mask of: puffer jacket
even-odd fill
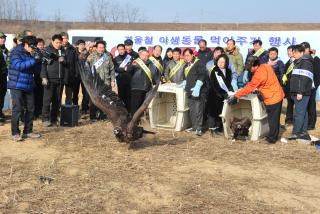
[[[311,95],[311,91],[313,87],[313,60],[311,56],[309,55],[305,55],[299,59],[294,61],[294,67],[292,71],[290,82],[290,92],[292,95],[301,94],[306,96],[310,96]],[[308,76],[304,75],[306,74],[310,75]]]
[[[282,88],[279,82],[277,77],[274,72],[271,66],[267,64],[261,64],[258,68],[254,73],[251,81],[247,83],[248,84],[234,95],[239,99],[239,98],[243,96],[245,96],[251,93],[256,89],[259,91],[263,98],[266,105],[272,105],[278,103],[283,100],[284,96],[284,93]]]
[[[24,91],[28,92],[32,92],[33,88],[33,84],[34,80],[33,75],[36,62],[36,60],[27,52],[26,51],[22,45],[21,43],[20,45],[19,45],[13,49],[10,55],[10,62],[8,74],[9,74],[8,88],[11,89],[15,89]]]

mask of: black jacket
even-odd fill
[[[295,70],[299,69],[308,71],[312,73],[313,73],[313,60],[311,56],[309,55],[304,55],[303,57],[299,59],[294,61],[294,67],[291,75],[290,82],[290,93],[294,95],[299,94],[310,96],[312,88],[313,80],[309,77],[297,74],[294,74]]]
[[[207,74],[205,65],[200,61],[200,60],[196,62],[190,70],[186,78],[186,85],[185,90],[187,93],[188,97],[192,97],[192,91],[189,90],[194,87],[198,79],[199,80],[203,82],[203,84],[200,91],[200,96],[206,94],[207,90],[206,83],[205,85],[206,81]],[[186,64],[184,70],[188,67],[188,64]],[[195,57],[192,61],[192,63],[195,61]]]
[[[40,77],[42,78],[46,78],[49,80],[49,84],[50,82],[55,83],[63,83],[64,77],[65,68],[66,62],[61,63],[58,61],[59,55],[59,53],[57,49],[55,49],[51,44],[45,48],[46,51],[51,54],[50,57],[52,60],[50,64],[47,64],[45,61],[42,65],[42,67]],[[61,49],[61,55],[65,57],[65,53],[64,49]]]
[[[125,72],[125,68],[120,68],[121,63],[123,62],[127,55],[127,54],[123,55],[119,55],[117,56],[113,59],[113,63],[115,68],[115,72],[117,76],[116,78],[117,80],[117,84],[122,85],[130,85],[131,78],[130,74],[126,71]],[[130,65],[130,61],[129,63],[125,66],[129,66]]]
[[[8,73],[7,66],[6,62],[2,53],[0,51],[0,80],[7,80],[7,75]]]
[[[68,85],[72,85],[75,81],[75,79],[80,79],[80,74],[77,68],[78,54],[76,48],[74,48],[69,42],[66,47],[62,48],[65,50],[65,68],[64,83]]]
[[[290,92],[290,82],[292,71],[287,75],[287,79],[288,79],[285,85],[284,86],[282,81],[281,80],[281,85],[283,85],[283,87],[285,94],[289,94]],[[292,62],[290,59],[286,62],[284,70],[284,74],[286,73],[288,69]]]
[[[317,56],[316,56],[312,59],[314,60],[313,64],[314,72],[313,71],[314,75],[314,80],[315,88],[317,89],[320,84],[320,58]]]
[[[148,91],[152,88],[152,84],[154,84],[159,80],[159,72],[158,72],[156,67],[148,60],[149,61],[145,62],[146,66],[149,68],[152,73],[152,83],[151,82],[146,74],[142,68],[137,64],[132,64],[127,67],[127,72],[131,74],[131,89],[133,90],[137,90]]]
[[[202,64],[206,65],[206,63],[213,59],[213,53],[210,48],[206,48],[206,50],[205,51],[201,51],[199,48],[198,53],[198,58],[202,63]]]
[[[135,59],[139,58],[139,54],[133,50],[132,51],[131,53],[127,53],[126,51],[126,54],[128,54],[132,57],[131,60],[132,63]]]
[[[231,84],[232,78],[232,72],[228,67],[226,70],[226,76],[224,76],[223,72],[220,70],[218,66],[216,66],[212,72],[210,77],[213,94],[219,97],[220,98],[224,99],[228,98],[228,95],[226,91],[221,88],[217,79],[216,74],[217,72],[217,75],[222,77],[223,80],[229,91],[233,91],[233,88]]]

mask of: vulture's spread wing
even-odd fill
[[[97,73],[93,72],[93,69],[88,65],[90,64],[79,63],[79,71],[84,85],[94,105],[96,106],[107,115],[108,118],[112,123],[114,127],[120,127],[125,130],[128,122],[128,113],[123,102],[120,99],[115,92],[112,91],[112,88],[104,83]]]

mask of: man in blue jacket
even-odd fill
[[[12,51],[10,55],[10,65],[8,69],[8,77],[9,75],[8,88],[10,89],[12,100],[12,109],[11,130],[14,141],[21,141],[25,138],[39,138],[41,135],[33,133],[33,125],[34,103],[33,87],[34,81],[33,72],[34,74],[34,67],[36,63],[36,57],[32,57],[31,55],[34,51],[32,47],[36,45],[36,37],[32,36],[27,36],[23,38],[22,43],[16,46]],[[25,109],[25,120],[23,134],[22,136],[19,129],[19,120],[23,109]]]

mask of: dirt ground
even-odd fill
[[[201,137],[185,133],[174,133],[170,131],[157,130],[157,136],[149,136],[130,146],[116,142],[111,132],[113,127],[108,122],[99,122],[91,124],[83,119],[79,126],[74,128],[64,128],[60,127],[42,128],[40,121],[36,121],[34,130],[43,134],[41,140],[27,140],[22,143],[11,142],[9,120],[5,126],[0,127],[0,213],[320,213],[320,153],[312,146],[296,142],[283,143],[279,142],[274,145],[266,145],[255,142],[233,142],[226,140],[221,136],[212,136],[208,133]],[[50,184],[41,183],[38,176],[47,176],[54,179]],[[320,130],[313,130],[311,134],[320,137]],[[287,137],[290,133],[290,128],[282,134]]]

